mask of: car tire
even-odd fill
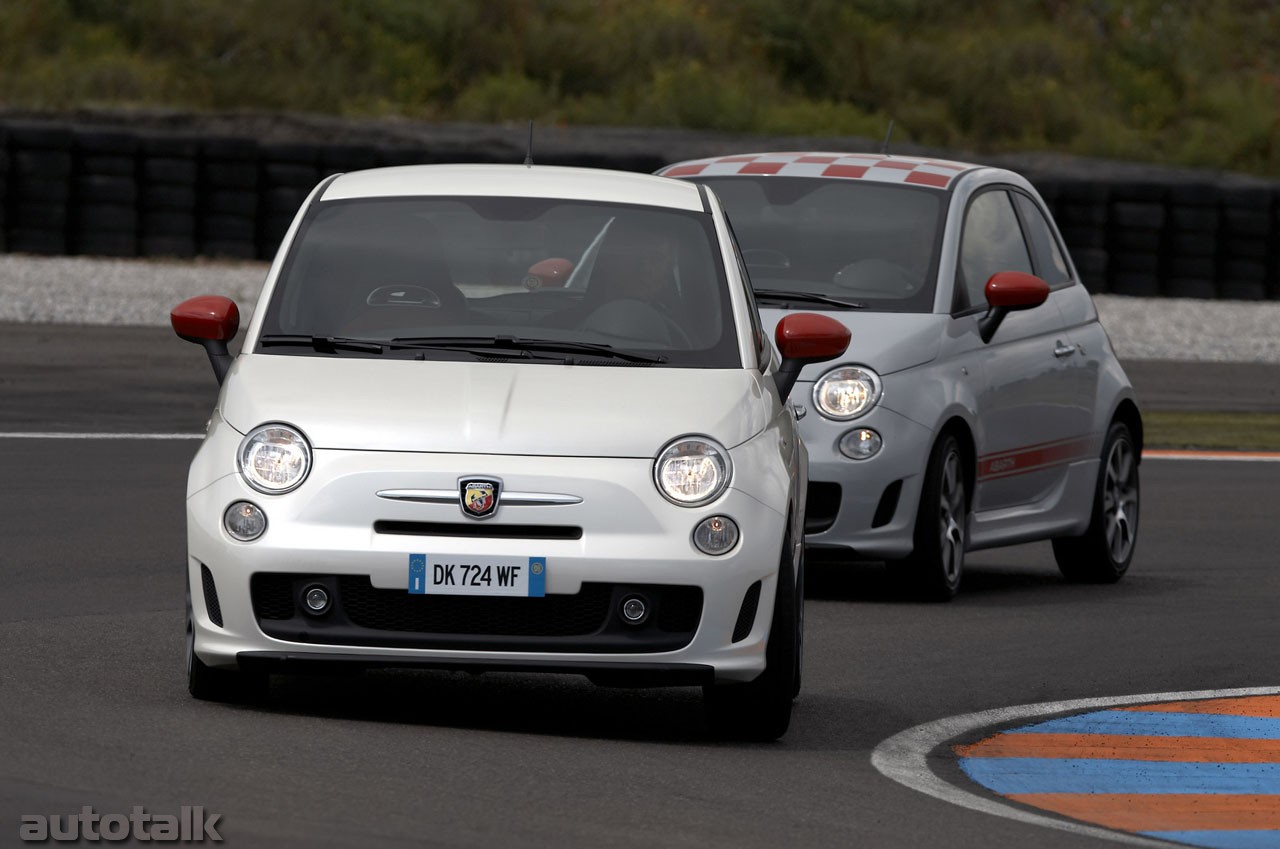
[[[261,700],[266,694],[268,682],[266,674],[211,668],[201,661],[194,651],[194,635],[193,614],[190,587],[188,582],[186,605],[186,665],[188,689],[191,696],[200,700],[223,702],[249,703]]]
[[[798,697],[802,687],[804,656],[805,618],[804,604],[805,582],[805,558],[804,547],[801,546],[797,576],[795,583],[795,605],[797,622],[795,631],[796,637],[795,657],[792,694],[793,700]]]
[[[1052,542],[1055,559],[1061,572],[1068,581],[1080,583],[1113,583],[1121,579],[1129,567],[1137,543],[1139,496],[1139,478],[1137,450],[1128,426],[1121,422],[1113,422],[1104,444],[1088,529],[1082,536],[1056,539]]]
[[[927,465],[919,507],[916,518],[912,555],[891,566],[899,583],[913,596],[928,601],[948,601],[956,595],[962,579],[964,559],[968,541],[968,514],[969,502],[963,456],[958,439],[948,432],[942,436],[935,445]]]
[[[760,742],[768,742],[780,738],[788,729],[792,712],[792,704],[800,685],[803,645],[803,597],[797,593],[801,588],[793,577],[790,534],[784,543],[773,614],[766,649],[766,669],[754,680],[747,683],[717,684],[704,687],[704,704],[707,723],[713,734],[721,738]]]

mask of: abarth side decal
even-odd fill
[[[1089,458],[1094,455],[1094,437],[1078,437],[1021,447],[1013,450],[986,455],[978,459],[977,478],[980,482],[1028,473]]]

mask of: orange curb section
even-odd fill
[[[1145,449],[1142,453],[1143,458],[1173,458],[1246,460],[1250,459],[1263,460],[1280,460],[1280,452],[1234,451],[1211,450],[1167,449]]]
[[[1018,794],[1007,796],[1011,800],[1111,828],[1134,832],[1161,831],[1239,830],[1263,830],[1280,829],[1280,795],[1190,794]]]
[[[1194,701],[1172,702],[1121,708],[1121,710],[1144,712],[1168,712],[1244,716],[1264,718],[1280,718],[1280,696],[1258,696],[1241,698],[1228,698]]]
[[[1192,737],[1032,733],[1005,733],[971,745],[954,747],[959,757],[1015,758],[1067,758],[1199,763],[1280,763],[1280,740]]]

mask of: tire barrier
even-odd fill
[[[457,140],[393,145],[268,139],[49,121],[0,119],[0,251],[52,255],[74,254],[116,257],[271,259],[310,189],[329,174],[373,167],[438,162],[512,162],[511,150]],[[1112,163],[1076,162],[1067,167],[1020,167],[1049,203],[1085,285],[1094,293],[1249,300],[1280,299],[1280,182],[1206,172],[1174,171],[1134,178]],[[725,152],[734,141],[718,137],[715,150],[681,149],[677,155],[656,142],[648,152],[642,143],[569,149],[548,146],[538,152],[539,163],[651,172],[672,160]],[[744,138],[737,147],[757,147],[760,142]]]

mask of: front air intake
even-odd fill
[[[756,581],[749,587],[742,603],[731,639],[735,643],[742,641],[749,635],[754,625],[760,597],[762,585],[760,581]]]
[[[202,586],[207,614],[210,620],[219,627],[223,627],[223,620],[214,579],[208,567],[202,564],[201,569]]]

